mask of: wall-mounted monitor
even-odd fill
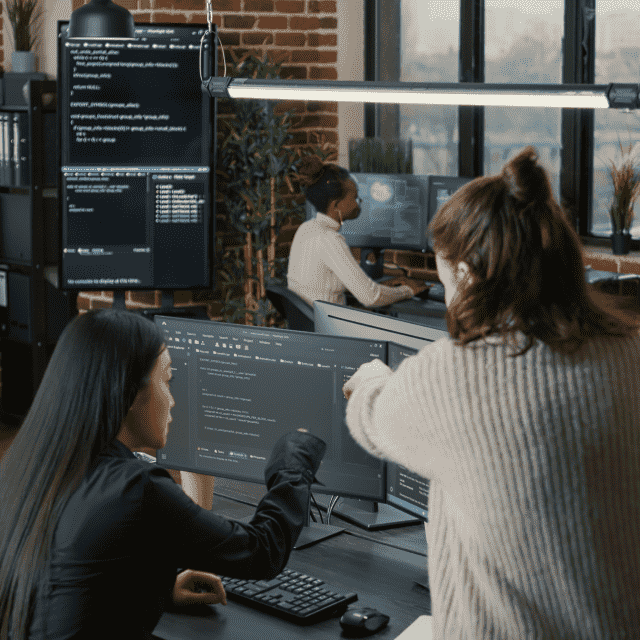
[[[136,24],[134,41],[104,41],[68,39],[68,22],[58,22],[58,104],[60,135],[60,218],[61,229],[60,286],[64,289],[88,290],[117,289],[193,289],[213,287],[213,239],[215,235],[214,194],[214,147],[215,133],[214,102],[201,91],[200,75],[209,76],[216,67],[212,37],[202,25]]]

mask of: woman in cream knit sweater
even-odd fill
[[[348,426],[354,438],[370,453],[398,462],[431,480],[428,547],[434,638],[440,640],[604,640],[640,638],[640,340],[637,322],[586,286],[579,239],[552,195],[549,179],[530,146],[505,166],[501,175],[479,178],[459,190],[438,212],[430,226],[440,278],[446,288],[449,336],[423,348],[417,355],[406,359],[394,374],[379,360],[362,366],[345,387]]]

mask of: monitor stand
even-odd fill
[[[345,531],[344,527],[339,527],[320,523],[312,522],[310,518],[311,510],[311,498],[309,494],[309,502],[306,514],[306,523],[296,543],[293,548],[297,550],[305,548],[324,540],[337,535]]]
[[[336,526],[313,522],[311,521],[310,516],[311,512],[310,507],[311,496],[310,495],[305,524],[300,535],[293,548],[297,550],[311,546],[321,541],[337,535],[345,531],[344,527],[340,527]],[[249,523],[253,519],[253,514],[240,519],[241,522]]]
[[[128,310],[139,313],[152,321],[155,315],[177,316],[209,320],[206,306],[200,305],[193,305],[176,307],[174,303],[174,295],[173,290],[161,290],[161,307],[140,308],[130,309]],[[113,292],[113,301],[112,308],[126,310],[126,290],[116,288]]]
[[[342,499],[334,509],[332,513],[344,520],[361,528],[369,530],[376,530],[421,524],[422,520],[384,503],[355,499]],[[323,509],[327,510],[331,496],[320,495],[315,497],[318,503]]]
[[[373,280],[377,280],[384,275],[384,249],[380,248],[360,247],[360,265],[364,272]],[[375,262],[371,261],[367,259],[370,254],[373,254],[375,258]]]

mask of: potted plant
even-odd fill
[[[43,10],[39,0],[5,0],[4,5],[13,34],[14,48],[12,55],[12,72],[35,72],[35,60],[33,50],[37,43],[40,36],[40,22],[43,14]]]
[[[412,162],[412,140],[384,140],[380,138],[360,138],[349,140],[349,171],[357,173],[374,173],[407,174],[413,173]]]
[[[217,237],[218,282],[223,302],[222,314],[224,321],[264,327],[275,323],[275,312],[267,298],[265,288],[270,284],[286,284],[287,258],[278,254],[276,245],[281,226],[287,218],[303,220],[305,208],[294,199],[294,188],[289,177],[294,173],[300,158],[292,144],[292,113],[282,111],[274,101],[243,100],[229,105],[223,101],[219,109],[233,113],[233,118],[222,120],[217,171],[219,178],[221,214],[219,227],[225,232]],[[278,77],[283,62],[270,60],[266,53],[262,60],[249,51],[240,56],[234,56],[233,73],[247,77],[267,78]]]
[[[634,217],[634,206],[640,192],[640,174],[637,170],[638,150],[636,145],[630,145],[625,149],[619,141],[621,156],[618,166],[610,160],[610,173],[613,185],[613,198],[610,209],[610,214],[612,225],[612,252],[617,255],[629,253],[631,238],[630,231]]]

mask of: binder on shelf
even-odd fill
[[[5,182],[5,154],[4,131],[4,114],[0,114],[0,186],[7,186]]]
[[[29,164],[29,159],[27,121],[27,114],[22,112],[14,112],[12,115],[12,144],[13,185],[17,187],[24,187],[30,185]]]
[[[3,116],[3,145],[4,149],[3,176],[3,186],[12,186],[11,175],[11,152],[10,113],[4,113]]]

